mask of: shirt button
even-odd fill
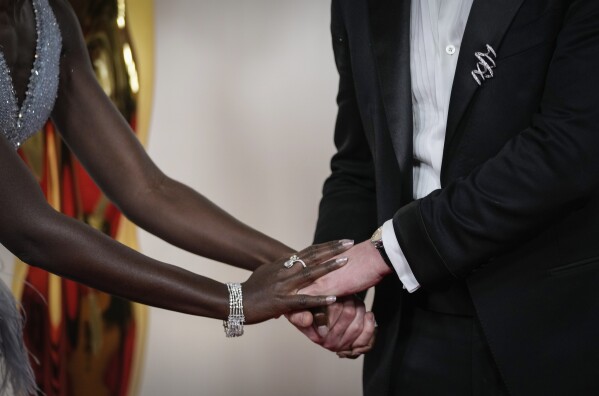
[[[445,50],[447,54],[452,55],[456,52],[456,49],[454,45],[448,45]]]

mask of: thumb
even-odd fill
[[[291,323],[297,327],[303,328],[312,326],[313,320],[313,314],[309,311],[299,311],[285,315],[290,323]]]
[[[304,294],[308,295],[315,296],[326,294],[328,294],[326,290],[325,289],[325,285],[319,280],[317,280],[317,281],[302,289],[297,292],[297,294]]]

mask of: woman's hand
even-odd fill
[[[250,324],[264,321],[291,311],[304,310],[319,306],[329,305],[335,302],[336,296],[312,296],[297,294],[298,290],[306,287],[322,276],[339,268],[348,263],[346,258],[333,258],[353,246],[353,241],[343,240],[311,246],[301,251],[297,255],[306,265],[305,269],[300,262],[296,262],[291,268],[285,268],[284,263],[290,259],[286,257],[259,267],[242,286],[244,311],[246,323]]]

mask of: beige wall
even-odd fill
[[[322,183],[328,172],[328,162],[334,150],[332,141],[337,80],[329,37],[329,0],[156,0],[155,5],[156,31],[156,77],[154,110],[149,139],[149,152],[167,173],[189,184],[247,223],[295,247],[301,247],[311,242]],[[242,339],[226,340],[220,322],[153,309],[151,313],[146,365],[141,388],[141,395],[222,395],[351,396],[360,394],[361,361],[340,360],[333,354],[313,345],[283,319],[248,327]],[[145,253],[222,281],[245,280],[247,273],[185,253],[143,233],[140,244]]]
[[[310,243],[316,218],[321,185],[328,172],[328,162],[334,150],[332,139],[335,111],[336,77],[329,37],[329,0],[155,0],[156,35],[155,96],[149,139],[149,153],[168,174],[192,186],[247,223],[298,248]],[[145,366],[139,393],[145,396],[184,395],[229,396],[235,395],[352,396],[360,394],[361,361],[340,360],[333,354],[314,345],[282,319],[248,327],[241,339],[226,339],[220,322],[151,308]],[[148,255],[223,281],[244,281],[248,273],[190,255],[141,231],[140,238],[142,250]],[[5,264],[2,276],[10,280],[12,257],[3,250],[0,257]]]

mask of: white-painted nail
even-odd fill
[[[325,337],[328,333],[328,327],[323,325],[324,326],[319,326],[317,329],[318,334],[322,337]]]
[[[343,265],[344,265],[348,262],[348,258],[346,257],[341,257],[343,258],[339,258],[335,260],[336,264]]]
[[[343,247],[350,247],[354,245],[354,240],[346,239],[342,239],[344,240],[340,240],[340,244],[341,243]]]

